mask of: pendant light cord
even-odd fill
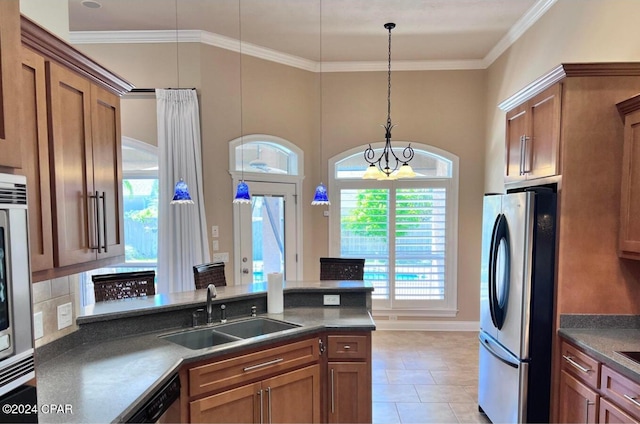
[[[389,34],[388,35],[388,111],[387,124],[389,128],[391,125],[391,31],[395,26],[389,25],[388,30]]]
[[[243,130],[243,94],[242,71],[242,27],[241,4],[241,0],[238,0],[239,37],[239,71],[240,107],[240,119],[241,141],[241,182],[244,182],[244,153]],[[242,214],[241,212],[242,208],[238,208],[238,216],[239,220],[238,231],[239,243],[240,241],[239,252],[241,257],[244,255],[242,243],[243,239],[242,222]],[[239,262],[240,272],[240,281],[242,284],[242,274],[243,262]],[[238,268],[237,261],[234,257],[234,264],[237,270]]]

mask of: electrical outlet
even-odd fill
[[[225,262],[225,263],[229,261],[229,253],[227,252],[220,252],[222,253],[217,253],[213,254],[213,256],[212,261],[215,262]]]
[[[215,238],[219,237],[219,227],[216,225],[215,225],[211,227],[211,229],[212,237]]]
[[[219,249],[219,241],[217,240],[213,240],[212,245],[213,251],[218,251]]]
[[[336,294],[337,295],[324,295],[323,301],[324,305],[339,306],[340,304],[340,295]]]
[[[68,327],[72,325],[73,318],[72,311],[72,303],[66,303],[57,307],[57,314],[58,330]]]
[[[43,316],[42,312],[38,312],[34,314],[34,339],[38,339],[43,337],[44,333],[43,326]]]

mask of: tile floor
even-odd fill
[[[373,402],[373,424],[402,423],[489,423],[488,419],[478,412],[477,401],[478,343],[477,332],[374,331],[373,336],[372,354]]]

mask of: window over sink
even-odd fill
[[[374,285],[373,302],[374,313],[394,315],[401,310],[403,315],[455,316],[457,306],[456,261],[457,249],[458,159],[454,154],[430,146],[411,142],[416,154],[411,164],[417,176],[411,179],[377,181],[361,179],[369,164],[361,157],[366,145],[339,154],[330,160],[329,167],[333,171],[329,183],[329,190],[333,201],[330,207],[330,256],[365,258],[365,279]],[[382,152],[383,144],[372,144],[377,156]],[[398,142],[402,147],[408,143]]]

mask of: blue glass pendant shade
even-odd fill
[[[314,205],[330,205],[330,202],[328,198],[328,195],[326,187],[323,183],[319,183],[321,184],[316,187],[314,198],[311,204]]]
[[[233,203],[251,203],[251,202],[248,185],[243,181],[242,181],[238,183],[237,190]]]
[[[175,185],[174,195],[172,200],[169,204],[192,204],[194,203],[191,198],[189,193],[187,184],[181,178]]]

